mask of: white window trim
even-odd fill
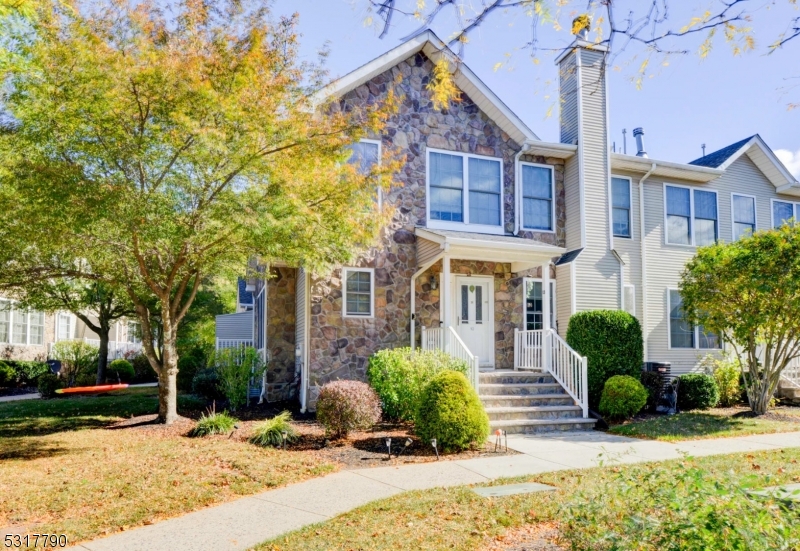
[[[793,214],[796,221],[797,219],[797,212],[800,207],[800,203],[788,200],[777,198],[770,198],[770,229],[775,229],[774,206],[774,202],[780,202],[790,204],[793,206]]]
[[[628,181],[629,195],[629,206],[628,210],[629,214],[629,236],[614,234],[613,223],[613,209],[615,208],[613,204],[613,181],[609,182],[609,192],[610,190],[609,202],[611,210],[610,215],[611,234],[615,237],[634,240],[633,204],[632,193],[633,182],[631,177],[611,174],[612,181],[614,178]],[[665,214],[666,212],[666,204],[665,206]]]
[[[736,223],[734,211],[734,198],[737,197],[749,198],[753,200],[754,210],[754,228],[753,233],[758,230],[758,213],[757,208],[758,202],[756,196],[735,192],[731,192],[731,234],[732,242],[736,240],[735,225]]]
[[[629,313],[635,317],[636,317],[636,286],[633,284],[623,284],[622,305],[622,310]],[[631,308],[632,312],[628,312],[627,304],[625,302],[625,291],[629,288],[633,289],[632,300],[633,303]]]
[[[694,190],[704,191],[715,194],[716,201],[717,221],[716,219],[717,229],[717,240],[720,240],[720,232],[721,226],[720,221],[719,194],[718,190],[694,186],[689,186],[664,182],[663,187],[663,220],[664,244],[672,246],[688,248],[696,248],[695,235],[695,227]],[[690,190],[690,244],[672,243],[668,241],[668,229],[667,200],[666,195],[667,191],[667,187],[681,188]]]
[[[694,346],[690,348],[686,347],[673,347],[671,343],[671,325],[670,321],[671,305],[670,297],[671,291],[675,291],[679,293],[679,288],[669,287],[668,286],[666,294],[667,309],[666,310],[666,317],[668,336],[668,350],[685,351],[693,350],[696,351],[722,351],[725,347],[724,342],[720,335],[720,348],[700,348],[699,329],[698,325],[693,325],[694,335]]]
[[[539,277],[524,277],[523,280],[522,292],[523,298],[523,317],[521,330],[527,330],[527,314],[525,302],[527,298],[527,282],[543,282],[543,278]],[[557,307],[557,284],[556,280],[551,278],[550,281],[552,289],[551,329],[556,330],[556,324],[558,320],[557,315],[558,308]]]
[[[342,275],[341,279],[342,285],[342,314],[344,318],[363,319],[371,319],[375,317],[375,296],[374,273],[374,268],[346,267],[342,269]],[[370,272],[370,315],[347,314],[347,290],[346,286],[347,280],[347,274],[350,272]]]
[[[555,179],[554,166],[543,164],[523,161],[519,161],[520,169],[518,172],[520,180],[515,187],[515,194],[519,197],[518,206],[520,218],[520,229],[524,231],[530,231],[542,233],[547,233],[556,234],[556,200]],[[548,230],[530,227],[525,226],[524,206],[524,196],[523,175],[522,166],[529,166],[548,169],[550,171],[551,191],[551,222],[552,228]]]
[[[377,163],[380,167],[382,163],[382,140],[369,139],[365,139],[367,138],[359,140],[359,143],[364,143],[373,144],[377,145],[378,149],[377,156]],[[377,197],[378,209],[382,211],[383,205],[383,195],[382,188],[378,186],[377,193]]]
[[[5,302],[11,305],[11,307],[8,311],[9,315],[9,327],[8,342],[0,342],[2,344],[12,346],[35,346],[42,347],[46,346],[46,335],[45,333],[47,322],[46,316],[43,312],[35,310],[29,310],[26,323],[26,339],[25,343],[13,343],[14,313],[20,311],[13,305],[17,304],[17,301],[11,299],[1,298],[0,302]],[[42,326],[43,330],[42,335],[42,344],[31,343],[31,318],[30,314],[35,312],[41,313],[43,321]]]
[[[504,200],[504,162],[502,158],[431,148],[426,148],[426,227],[432,229],[441,229],[500,235],[505,235]],[[431,196],[430,189],[430,153],[438,153],[462,157],[464,181],[464,186],[462,190],[462,204],[465,222],[456,222],[432,220],[430,214],[430,200]],[[495,161],[500,163],[500,225],[496,226],[469,223],[469,181],[468,162],[469,158]]]

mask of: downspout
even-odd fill
[[[650,169],[639,181],[638,187],[639,193],[640,238],[641,256],[641,280],[642,302],[642,311],[641,316],[643,331],[644,361],[648,361],[648,334],[647,315],[648,311],[647,306],[647,268],[646,257],[645,234],[644,199],[644,189],[643,184],[652,174],[657,169],[657,164],[653,162]]]
[[[515,226],[514,235],[518,235],[521,229],[521,213],[522,203],[521,199],[522,193],[521,168],[519,164],[519,160],[521,156],[530,149],[530,144],[526,142],[523,144],[521,149],[514,155],[515,183]]]
[[[443,250],[431,260],[420,267],[412,276],[410,282],[410,347],[413,352],[415,349],[415,333],[416,329],[415,310],[415,291],[416,279],[444,256],[446,251]]]

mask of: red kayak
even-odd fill
[[[82,387],[75,387],[71,388],[57,389],[55,393],[62,394],[69,394],[92,393],[106,392],[128,388],[129,384],[112,384],[110,385],[105,385]]]

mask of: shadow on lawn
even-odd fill
[[[74,453],[76,449],[68,449],[56,444],[46,443],[29,439],[10,439],[3,442],[0,448],[0,460],[30,460],[46,458],[65,455],[69,453]]]
[[[720,433],[733,432],[744,429],[755,418],[745,412],[734,415],[724,415],[696,412],[686,412],[671,416],[647,416],[643,418],[637,417],[631,422],[611,428],[613,433],[624,435],[643,436],[653,438],[664,436],[679,436],[694,437],[713,436]]]

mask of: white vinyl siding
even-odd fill
[[[635,285],[630,284],[626,284],[623,288],[623,310],[635,317],[636,315],[636,289]]]
[[[798,213],[800,213],[800,203],[797,203],[776,199],[771,200],[771,228],[779,228],[786,222],[793,221],[799,219]]]
[[[756,226],[756,199],[754,196],[738,194],[733,193],[732,196],[732,223],[733,233],[732,237],[734,242],[744,236],[750,235],[755,232]]]
[[[665,184],[664,191],[666,238],[666,243],[673,245],[701,246],[710,245],[718,239],[719,233],[719,213],[716,191],[669,184]]]
[[[553,167],[545,165],[540,165],[524,162],[520,162],[522,186],[521,192],[522,196],[522,209],[523,213],[522,224],[522,229],[553,232],[554,228],[555,211]]]
[[[44,344],[44,330],[45,320],[44,313],[37,311],[28,311],[17,309],[13,302],[6,300],[0,300],[0,343],[16,345],[29,345],[40,346]]]
[[[612,221],[613,235],[616,237],[631,238],[631,225],[632,221],[631,212],[632,205],[631,180],[627,178],[616,177],[612,177]]]
[[[348,317],[371,318],[374,314],[374,271],[370,268],[343,268],[343,316]]]
[[[428,149],[427,178],[427,205],[428,227],[434,229],[452,229],[471,232],[503,234],[503,164],[501,159],[468,154]]]

